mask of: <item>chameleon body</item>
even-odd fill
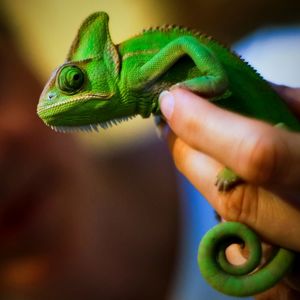
[[[44,89],[41,95],[37,110],[38,114],[46,124],[59,131],[78,130],[97,130],[101,127],[105,128],[137,115],[147,118],[152,115],[160,116],[158,97],[161,92],[175,85],[188,89],[207,98],[222,107],[275,125],[283,123],[291,130],[300,131],[300,124],[280,98],[253,68],[217,41],[205,35],[177,26],[165,26],[149,29],[117,45],[112,43],[108,28],[108,15],[102,11],[88,17],[81,26],[67,56],[66,62],[55,70]],[[230,222],[218,225],[206,234],[200,245],[198,258],[200,269],[207,281],[216,289],[226,294],[237,296],[246,296],[256,294],[271,287],[283,277],[293,262],[294,252],[280,248],[267,265],[255,272],[253,271],[260,260],[261,247],[258,239],[254,233],[243,224]],[[236,267],[229,264],[224,253],[226,246],[235,241],[243,242],[249,248],[250,256],[245,265]],[[218,186],[220,190],[227,190],[237,183],[240,178],[232,171],[226,168],[218,176]]]

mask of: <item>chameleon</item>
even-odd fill
[[[149,28],[119,44],[114,44],[110,36],[108,24],[109,18],[106,12],[97,12],[90,15],[81,25],[67,55],[66,61],[53,72],[42,92],[37,107],[37,114],[45,124],[58,131],[66,132],[74,130],[91,131],[109,127],[139,115],[145,118],[152,116],[162,117],[158,99],[161,92],[177,86],[187,89],[206,98],[221,107],[249,117],[259,119],[277,126],[284,126],[287,130],[300,131],[300,124],[280,97],[262,77],[246,62],[227,47],[210,36],[181,26],[169,25]],[[217,225],[204,236],[198,249],[198,262],[201,273],[211,286],[225,294],[241,297],[257,294],[273,286],[284,277],[293,264],[295,253],[287,249],[277,247],[268,263],[258,268],[261,258],[261,244],[256,234],[245,225],[237,222],[225,222]],[[225,248],[236,241],[249,248],[249,258],[243,265],[237,266],[232,265],[226,260]],[[225,192],[242,183],[241,178],[231,170],[225,167],[217,176],[217,187],[221,192]]]

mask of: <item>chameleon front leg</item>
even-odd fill
[[[156,81],[159,77],[167,72],[183,55],[189,55],[201,72],[202,76],[194,78],[175,84],[210,98],[219,96],[225,93],[228,87],[228,79],[225,71],[219,61],[211,51],[196,38],[191,36],[182,36],[172,41],[163,48],[141,67],[138,73],[134,72],[128,81],[133,89],[142,89],[150,83]]]
[[[141,67],[138,73],[132,71],[132,74],[128,81],[133,89],[142,89],[150,83],[155,81],[161,76],[167,72],[182,56],[186,55],[190,56],[203,75],[199,77],[192,78],[175,84],[177,86],[183,87],[211,98],[217,97],[226,93],[225,98],[228,93],[228,79],[226,73],[218,59],[213,54],[205,45],[201,44],[197,38],[190,36],[182,36],[172,41],[163,48],[146,63]],[[240,181],[240,179],[234,172],[227,168],[219,173],[216,184],[219,190],[223,190],[226,191]]]
[[[219,61],[207,47],[199,42],[197,38],[190,36],[183,36],[172,41],[163,48],[146,63],[140,68],[139,73],[134,72],[129,81],[133,89],[141,89],[150,83],[155,81],[177,62],[179,58],[185,55],[189,55],[192,59],[203,75],[175,84],[177,86],[186,88],[190,90],[212,98],[216,97],[227,92],[228,85],[228,81],[226,73]],[[226,191],[242,180],[231,170],[226,168],[219,173],[216,184],[219,190]]]

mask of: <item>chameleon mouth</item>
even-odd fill
[[[107,129],[123,122],[126,122],[136,117],[136,115],[132,115],[134,116],[129,116],[117,118],[111,120],[95,123],[97,124],[92,124],[81,126],[57,126],[46,124],[47,125],[52,129],[57,132],[61,133],[78,132],[99,132],[99,130],[103,129]]]
[[[73,103],[80,102],[86,102],[92,100],[106,101],[110,99],[114,94],[112,93],[107,94],[105,93],[96,93],[98,94],[93,94],[83,95],[79,97],[73,97],[67,100],[55,103],[48,105],[50,104],[45,105],[45,101],[41,101],[41,99],[37,107],[37,111],[38,115],[42,115],[41,114],[50,110],[55,110],[63,106],[67,106]]]

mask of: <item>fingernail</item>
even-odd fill
[[[174,110],[174,98],[172,94],[168,91],[163,91],[159,96],[160,109],[165,118],[168,120],[171,118]]]

